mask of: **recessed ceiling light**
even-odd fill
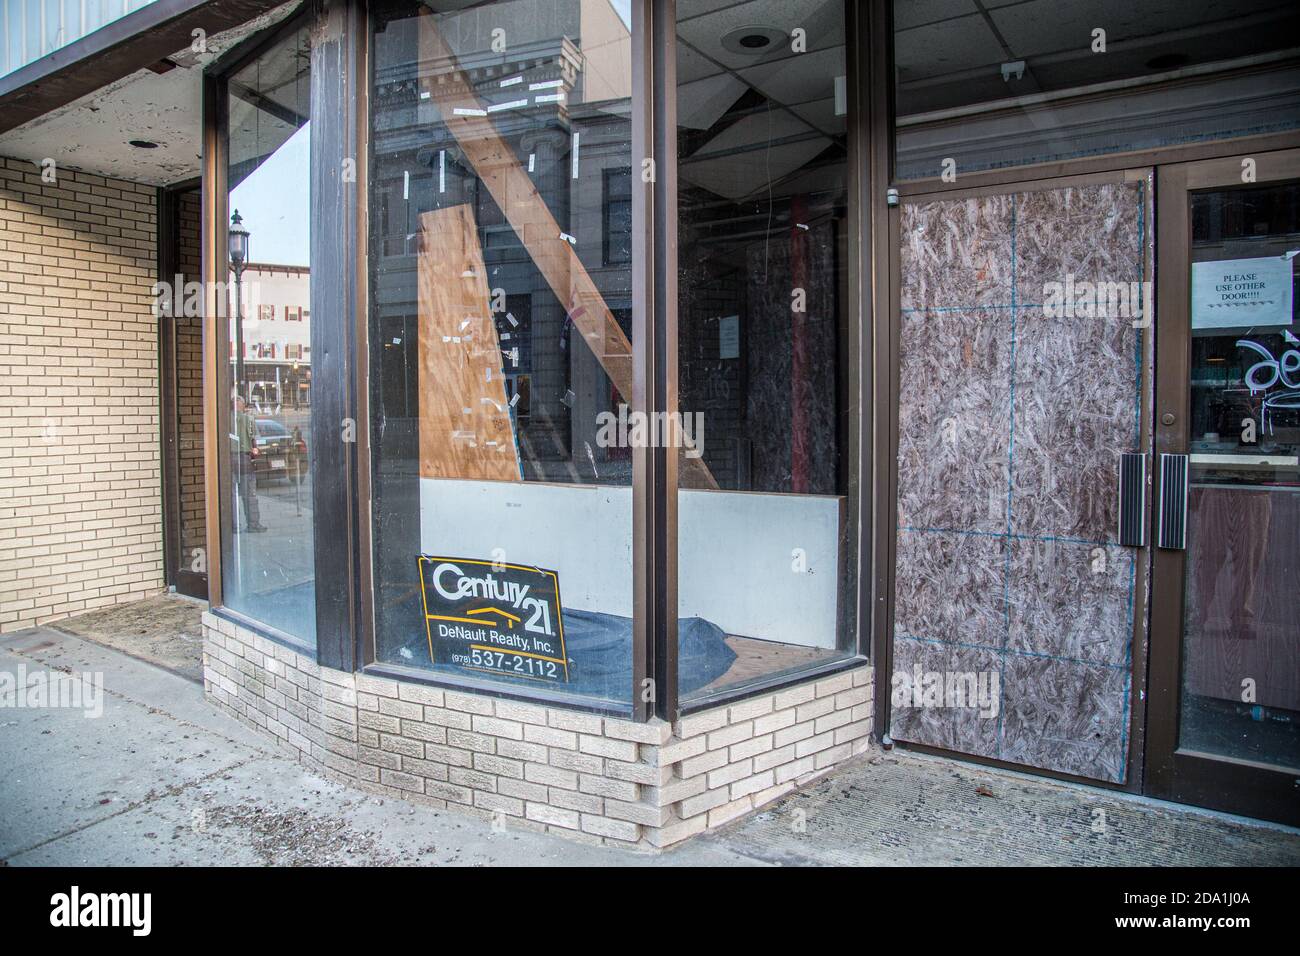
[[[758,55],[770,51],[780,44],[788,40],[788,35],[783,31],[774,28],[750,26],[731,31],[722,37],[721,43],[724,48],[731,52],[744,55]]]
[[[152,141],[137,139],[128,142],[128,144],[134,147],[142,149],[153,149],[157,148],[159,144]]]

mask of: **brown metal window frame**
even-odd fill
[[[559,693],[539,692],[376,661],[369,388],[368,135],[372,23],[364,0],[314,0],[265,32],[242,43],[210,68],[204,79],[202,258],[206,292],[204,328],[204,451],[209,551],[208,597],[213,612],[331,666],[484,695],[536,702],[569,709],[627,716],[626,711]],[[347,647],[305,646],[303,642],[224,607],[221,550],[221,504],[229,496],[229,476],[220,466],[220,437],[229,431],[229,410],[219,398],[229,386],[226,333],[214,295],[225,258],[228,210],[225,79],[310,17],[334,19],[326,38],[353,68],[344,77],[313,77],[313,116],[321,84],[337,84],[336,94],[354,110],[326,144],[355,158],[354,192],[333,196],[346,207],[338,263],[353,279],[351,340],[355,347],[339,404],[356,425],[350,451],[348,541],[337,577],[347,583],[337,603],[347,620]],[[864,639],[876,600],[872,550],[875,502],[872,465],[878,440],[867,415],[879,416],[871,354],[880,347],[869,330],[877,290],[873,265],[883,205],[874,202],[868,188],[886,159],[872,131],[884,107],[873,83],[867,44],[875,5],[867,0],[845,0],[849,68],[850,218],[849,292],[845,370],[850,418],[845,435],[857,531],[851,540],[858,548],[851,645],[843,660],[781,675],[679,706],[677,683],[677,457],[657,448],[633,448],[633,628],[632,719],[643,721],[656,716],[671,721],[688,712],[724,704],[869,663]],[[647,413],[677,409],[676,116],[676,13],[674,0],[632,0],[632,156],[652,161],[657,176],[633,178],[633,410]],[[314,155],[313,167],[320,167],[327,157]]]
[[[670,723],[682,716],[772,692],[777,689],[868,665],[873,599],[872,527],[875,519],[871,477],[875,448],[874,433],[866,430],[879,403],[873,400],[873,271],[868,253],[878,235],[870,188],[879,171],[872,130],[880,109],[873,80],[879,54],[871,41],[880,34],[870,0],[843,0],[845,27],[848,202],[847,300],[841,322],[841,372],[844,385],[838,401],[847,418],[840,429],[844,446],[845,494],[849,504],[847,548],[852,550],[852,579],[845,582],[844,551],[841,555],[839,627],[850,635],[843,657],[700,696],[684,703],[680,700],[676,672],[678,587],[677,574],[677,454],[656,449],[663,468],[664,508],[654,544],[665,571],[656,603],[656,650],[669,660],[659,677],[667,691],[658,711]],[[665,64],[655,86],[657,123],[662,123],[660,155],[670,158],[667,176],[658,165],[667,187],[662,213],[657,207],[655,219],[669,236],[661,265],[666,305],[655,313],[662,323],[654,342],[661,364],[664,407],[672,414],[678,412],[677,220],[676,65],[676,1],[655,3],[657,53]]]
[[[656,716],[670,722],[687,713],[715,707],[867,664],[864,640],[872,602],[868,573],[871,533],[869,493],[873,442],[863,440],[864,407],[871,388],[869,319],[870,275],[863,267],[867,181],[863,160],[872,144],[857,104],[869,102],[864,2],[845,0],[847,53],[849,60],[850,221],[849,296],[845,325],[848,336],[845,363],[850,422],[845,430],[857,531],[851,540],[858,552],[853,597],[852,642],[843,659],[751,683],[680,705],[677,676],[677,455],[663,448],[633,448],[633,624],[632,719],[642,722]],[[649,182],[634,173],[632,195],[633,411],[677,411],[677,269],[676,0],[632,0],[632,156],[652,162],[655,175]],[[516,688],[376,661],[373,595],[368,579],[361,591],[363,610],[359,654],[366,673],[577,710],[625,715],[624,711],[563,694]],[[360,516],[363,564],[372,575],[372,514],[367,506]],[[359,355],[368,356],[368,302],[357,307]],[[358,447],[369,461],[369,416],[358,414]],[[359,168],[360,194],[368,197],[368,184]],[[358,381],[358,395],[367,394],[365,377]]]
[[[357,248],[356,344],[356,449],[361,465],[357,472],[360,501],[357,526],[359,625],[356,630],[356,667],[361,673],[481,695],[645,721],[661,712],[648,688],[665,686],[656,668],[668,665],[667,655],[655,652],[656,604],[652,582],[660,573],[657,560],[645,543],[667,496],[655,492],[663,478],[650,461],[654,449],[633,448],[633,628],[631,709],[539,687],[522,687],[377,661],[374,595],[374,547],[369,396],[370,311],[367,213],[369,208],[369,98],[374,27],[366,3],[357,1],[362,23],[354,42],[359,47],[356,89],[351,100],[355,106],[358,136],[356,189],[360,199],[355,240]],[[654,387],[656,364],[646,336],[656,324],[650,312],[664,299],[655,296],[656,260],[664,254],[647,213],[663,202],[663,181],[635,187],[639,177],[633,177],[632,275],[634,388],[631,405],[635,411],[664,407]],[[659,161],[661,144],[653,98],[646,91],[658,89],[650,35],[662,4],[656,0],[632,0],[632,155]]]
[[[229,323],[225,315],[226,303],[218,301],[217,292],[226,282],[228,227],[228,77],[303,25],[316,12],[312,3],[305,3],[280,21],[238,44],[206,68],[203,78],[201,181],[202,185],[201,240],[202,275],[204,284],[203,355],[205,505],[209,611],[313,659],[318,659],[319,648],[224,605],[223,555],[228,535],[223,523],[223,504],[229,500],[232,490],[228,468],[221,467],[222,436],[230,434],[230,403],[221,399],[230,390]]]
[[[676,5],[674,0],[632,0],[632,155],[652,162],[656,174],[650,182],[633,175],[632,279],[634,388],[631,405],[638,412],[677,410],[677,334]],[[859,637],[870,614],[870,596],[862,569],[870,538],[869,523],[860,517],[854,541],[859,551],[853,648],[845,659],[777,677],[680,705],[677,682],[677,458],[661,448],[633,448],[633,626],[632,719],[643,721],[657,716],[671,722],[684,713],[717,706],[867,663]],[[871,445],[861,440],[863,397],[871,380],[866,355],[865,280],[861,240],[866,177],[858,173],[868,144],[867,124],[855,120],[857,103],[865,101],[866,71],[861,64],[866,23],[857,15],[862,3],[846,0],[850,70],[850,216],[853,222],[850,250],[849,355],[846,363],[852,422],[847,431],[857,515],[867,515]],[[578,710],[624,714],[622,708],[606,708],[572,696],[510,687],[377,662],[372,584],[373,540],[369,488],[363,485],[360,552],[367,577],[361,592],[363,612],[358,654],[366,673]],[[359,396],[367,395],[364,365],[368,351],[368,304],[358,305]],[[369,415],[363,412],[357,416],[358,447],[369,462]],[[362,112],[369,81],[368,70],[357,102]],[[359,168],[359,193],[368,197],[369,189]],[[372,43],[367,22],[366,48]],[[365,281],[359,297],[369,294]]]

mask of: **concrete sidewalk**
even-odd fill
[[[521,866],[690,864],[717,866],[752,862],[720,845],[699,845],[665,858],[589,846],[521,830],[494,833],[486,821],[362,793],[309,772],[252,731],[206,704],[199,684],[128,655],[47,627],[0,638],[0,672],[54,670],[72,674],[102,672],[105,687],[103,716],[93,720],[74,708],[0,708],[0,860],[9,865],[517,865]]]
[[[500,833],[476,818],[372,796],[313,774],[275,749],[271,743],[205,703],[198,683],[124,652],[125,641],[110,648],[50,627],[0,638],[0,672],[103,673],[104,716],[92,720],[73,708],[0,707],[0,864],[15,865],[615,865],[834,865],[979,864],[1260,865],[1300,863],[1300,831],[898,751],[878,753],[734,826],[657,856],[583,845],[557,837],[510,829]]]

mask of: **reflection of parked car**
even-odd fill
[[[296,483],[300,474],[305,476],[309,469],[306,442],[302,439],[300,431],[296,427],[292,435],[280,422],[266,418],[256,418],[255,422],[257,434],[256,442],[260,453],[254,460],[254,473],[259,483],[282,478]]]

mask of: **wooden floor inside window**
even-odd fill
[[[731,667],[719,677],[698,691],[703,693],[796,668],[829,660],[842,656],[841,652],[831,649],[810,647],[729,635],[724,640],[737,656]]]

